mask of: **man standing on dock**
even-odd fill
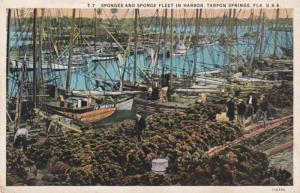
[[[144,117],[145,116],[139,115],[141,114],[136,114],[136,117],[135,128],[138,138],[139,143],[141,141],[141,137],[142,133],[145,129],[147,125],[146,126],[146,121]]]
[[[245,117],[246,118],[250,117],[250,122],[251,124],[254,118],[254,114],[256,113],[257,107],[257,101],[255,96],[251,93],[250,93],[247,99],[247,105]]]
[[[237,106],[237,123],[240,127],[244,128],[245,126],[245,118],[246,108],[247,108],[245,103],[244,103],[243,99],[239,99],[239,104]]]
[[[269,106],[267,98],[263,95],[262,94],[261,99],[260,108],[263,120],[264,126],[265,128],[266,124],[268,117]]]
[[[27,150],[28,136],[28,130],[25,128],[21,128],[19,129],[18,129],[14,137],[14,147],[18,148],[23,147],[24,150]]]
[[[229,119],[230,123],[231,122],[234,120],[235,114],[235,105],[233,101],[232,96],[228,101],[226,105],[227,107],[227,112],[226,114]]]
[[[258,113],[257,112],[258,106],[258,101],[256,96],[254,94],[253,99],[252,103],[253,101],[254,114]]]

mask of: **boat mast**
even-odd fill
[[[233,31],[235,26],[235,35],[236,43],[238,43],[238,22],[237,15],[236,11],[238,10],[234,9],[233,12],[233,20],[235,20],[231,23],[235,23],[231,25],[234,25],[233,29],[232,29]]]
[[[251,17],[250,23],[251,21],[250,26],[250,31],[253,32],[253,21],[254,15],[254,11],[252,8],[251,10],[250,19]]]
[[[277,31],[279,16],[279,10],[277,7],[276,11],[276,15],[275,26],[275,33],[274,42],[274,46],[273,57],[276,57],[277,47],[277,43],[278,31]]]
[[[134,63],[133,80],[134,84],[136,83],[136,79],[137,63],[137,24],[138,14],[139,10],[137,9],[135,9],[135,13],[134,28]]]
[[[69,46],[69,50],[68,67],[67,71],[66,86],[66,90],[69,90],[70,89],[71,73],[72,62],[73,48],[73,39],[75,28],[75,19],[76,9],[73,9],[72,16],[72,24],[70,37]]]
[[[42,49],[43,51],[42,47],[43,47],[42,43],[43,39],[42,40],[43,34],[43,21],[44,13],[44,9],[41,9],[41,16],[39,22],[40,20],[39,25],[39,55],[38,60],[39,58],[38,67],[38,76],[39,76],[38,80],[41,82],[43,80],[42,67],[43,63],[42,56]]]
[[[7,45],[6,50],[7,48],[6,53],[6,94],[8,97],[8,87],[9,77],[8,79],[9,75],[9,70],[10,54],[10,30],[11,14],[11,9],[8,9],[7,24]]]
[[[37,10],[35,7],[34,11],[34,15],[33,30],[33,100],[34,108],[38,107],[37,106],[37,96],[36,98],[37,92],[37,84],[38,80],[37,75],[36,56],[36,37],[37,31],[36,27],[37,19]]]
[[[202,9],[200,9],[200,13],[199,14],[199,9],[196,9],[196,13],[195,30],[194,51],[194,64],[192,74],[193,79],[195,77],[197,62],[197,46],[199,42],[199,25],[201,18],[202,13]]]
[[[262,58],[262,51],[264,36],[264,24],[265,16],[265,12],[263,12],[262,19],[261,28],[260,43],[259,56],[259,60],[263,59]]]
[[[165,65],[166,51],[166,47],[167,43],[166,45],[167,39],[166,33],[167,25],[167,18],[168,12],[167,14],[168,9],[165,9],[164,17],[163,30],[164,30],[163,33],[164,44],[163,55],[162,62],[163,60],[162,65],[162,73],[161,73],[163,78],[162,79],[164,82],[165,80],[165,69],[166,63]]]
[[[97,9],[94,9],[94,51],[96,54],[96,48],[97,34]]]
[[[172,72],[173,74],[172,70],[173,72],[173,11],[175,10],[171,9],[171,22],[170,20],[171,24],[171,29],[170,27],[171,33],[171,51],[170,66],[170,78],[169,83],[170,81],[169,85],[170,83],[170,88],[172,88],[173,87],[172,82],[173,77]]]
[[[232,9],[229,9],[229,13],[227,17],[227,23],[226,21],[227,25],[227,28],[226,26],[227,30],[227,36],[230,37],[232,36],[232,21],[231,23],[232,17],[231,19],[232,15]]]
[[[254,66],[253,65],[256,53],[257,45],[259,40],[259,36],[257,34],[253,50],[251,57],[250,64],[250,71],[252,75],[254,68]],[[262,17],[262,7],[260,10],[259,19],[257,27],[257,32],[261,31],[260,30],[260,28]]]
[[[229,9],[229,15],[227,21],[227,36],[229,41],[229,45],[226,45],[226,53],[228,53],[227,65],[228,69],[228,74],[232,73],[231,72],[231,61],[232,55],[231,57],[232,48],[231,41],[233,37],[233,24],[232,19],[233,21],[232,13],[232,9]]]
[[[22,70],[21,77],[18,83],[18,90],[16,102],[16,109],[15,118],[14,122],[15,122],[14,132],[16,132],[18,127],[19,127],[21,119],[22,100],[23,92],[23,88],[25,80],[25,72],[26,64],[27,63],[23,62],[21,70]]]

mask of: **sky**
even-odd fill
[[[112,18],[113,16],[119,18],[134,18],[134,9],[117,9],[117,13],[113,14],[111,9],[101,9],[101,14],[96,16],[99,18]],[[203,9],[202,17],[206,18],[221,17],[225,14],[228,14],[229,9]],[[61,16],[72,16],[72,9],[45,9],[45,16],[50,16],[54,17]],[[184,17],[190,18],[195,16],[195,9],[178,9],[174,11],[174,18],[186,18]],[[76,9],[76,17],[88,17],[92,18],[95,13],[94,9]],[[251,13],[251,9],[237,9],[236,14],[238,18],[249,18]],[[140,9],[140,17],[150,17],[154,15],[156,9]],[[280,9],[279,16],[281,18],[292,17],[293,9]],[[262,9],[265,13],[266,17],[270,19],[275,18],[276,9]],[[23,11],[24,17],[31,17],[33,13],[32,9],[18,9],[19,16]],[[254,16],[258,16],[261,9],[254,9]],[[15,8],[12,13],[12,17],[16,17],[17,12]],[[160,9],[158,13],[160,16],[163,15],[163,9]],[[171,14],[170,8],[168,11],[168,18]],[[42,14],[41,13],[41,9],[38,9],[38,15]]]

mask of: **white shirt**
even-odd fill
[[[252,104],[252,96],[250,96],[249,101],[249,102],[247,103]]]
[[[26,136],[27,139],[28,137],[28,130],[25,128],[20,128],[22,129],[18,129],[14,137],[14,143],[17,138],[18,137],[24,135],[22,136]]]
[[[138,122],[141,118],[141,115],[139,114],[136,115],[137,117]]]

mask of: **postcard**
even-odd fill
[[[0,192],[64,192],[68,191],[85,192],[186,192],[299,192],[298,115],[297,63],[300,59],[297,53],[299,46],[299,2],[287,1],[187,1],[183,2],[170,0],[145,2],[139,0],[126,2],[99,0],[54,1],[50,2],[33,0],[12,2],[4,0],[1,4],[1,85],[1,163]]]

